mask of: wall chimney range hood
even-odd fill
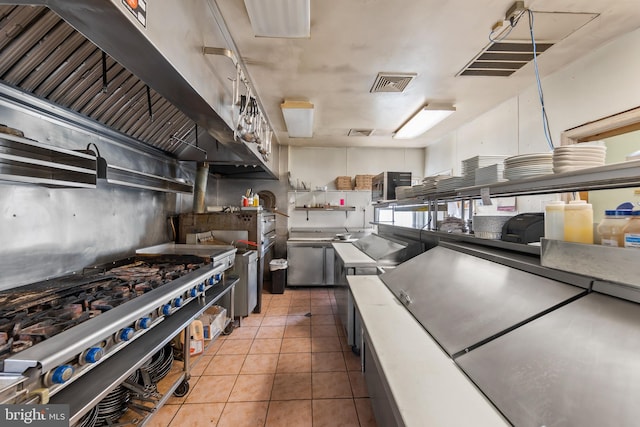
[[[0,26],[3,36],[0,40],[0,84],[21,90],[51,104],[54,110],[60,106],[96,121],[107,128],[162,151],[178,160],[210,162],[210,173],[225,175],[230,167],[251,166],[253,178],[277,179],[277,175],[245,144],[234,140],[233,131],[221,117],[185,79],[168,60],[140,31],[117,6],[117,2],[94,0],[71,2],[61,0],[37,1],[0,1]],[[115,172],[114,165],[107,169]]]

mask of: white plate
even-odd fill
[[[554,155],[554,161],[559,160],[566,160],[589,161],[604,161],[606,157],[604,153],[601,155],[584,155],[580,154],[570,155]]]
[[[604,166],[604,162],[594,161],[574,161],[571,160],[567,161],[555,161],[553,162],[553,166],[554,168],[558,166],[585,166],[589,167]]]

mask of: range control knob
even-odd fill
[[[175,307],[181,307],[183,301],[181,297],[178,297],[174,299],[174,303],[173,301]]]
[[[206,287],[206,283],[204,282],[198,285],[198,291],[200,292],[204,292]]]
[[[61,365],[53,370],[51,373],[50,382],[53,384],[62,384],[69,380],[72,376],[74,372],[73,366],[69,365]]]
[[[213,285],[215,284],[214,280],[214,276],[213,276],[208,279],[208,283],[209,285]]]
[[[164,304],[162,308],[162,313],[164,316],[168,316],[171,314],[171,310],[172,308],[170,304]]]
[[[190,290],[189,295],[191,297],[196,297],[198,294],[198,289],[194,287]]]
[[[85,351],[82,359],[84,363],[95,363],[97,362],[103,357],[104,353],[103,349],[100,347],[93,347]]]
[[[121,330],[117,335],[117,341],[126,341],[130,340],[133,336],[135,332],[133,328],[128,327]]]
[[[218,282],[222,279],[222,273],[217,273],[215,276],[215,281]]]
[[[136,329],[140,330],[141,329],[147,329],[150,327],[151,323],[151,318],[147,317],[142,317],[144,318],[140,318],[136,323]]]

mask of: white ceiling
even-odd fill
[[[454,77],[457,73],[489,43],[488,36],[492,25],[502,19],[513,0],[311,0],[311,39],[254,38],[243,0],[216,0],[249,74],[252,82],[280,144],[297,146],[424,147],[535,83],[533,64],[529,63],[510,77]],[[563,37],[561,27],[571,26],[571,33],[538,58],[542,78],[611,40],[640,26],[640,0],[531,0],[525,5],[535,12],[586,12],[598,15],[585,25],[579,20],[565,19],[560,15],[536,15],[536,39]],[[391,134],[424,104],[450,102],[456,106],[457,112],[421,137],[411,140],[393,140]],[[314,134],[312,138],[289,138],[279,105],[285,100],[307,100],[315,105]],[[418,73],[403,93],[369,93],[378,72]],[[347,137],[350,128],[376,129],[371,137]],[[528,21],[524,16],[513,35],[528,37]]]

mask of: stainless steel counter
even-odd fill
[[[397,268],[380,276],[382,280],[424,327],[453,358],[546,312],[586,293],[585,289],[568,285],[447,248],[436,247],[404,263]]]
[[[456,362],[515,426],[531,427],[598,426],[637,426],[640,419],[640,406],[637,401],[640,393],[640,305],[600,294],[593,293],[577,300],[470,352],[457,358]]]

